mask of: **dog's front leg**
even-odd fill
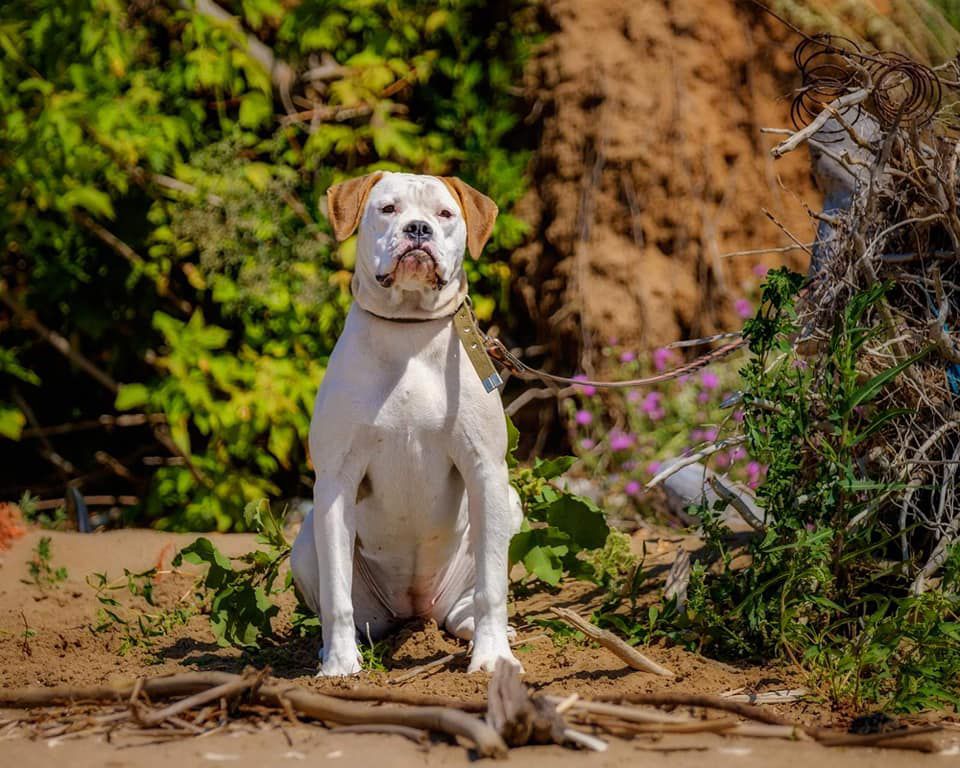
[[[313,524],[318,566],[318,597],[322,630],[321,666],[318,674],[324,676],[343,676],[361,672],[360,657],[357,645],[352,598],[352,586],[354,547],[356,532],[354,504],[342,478],[318,475],[314,489]]]
[[[493,671],[497,660],[502,658],[522,669],[509,646],[507,617],[508,553],[510,539],[519,527],[519,507],[509,483],[508,469],[502,458],[478,457],[460,466],[468,496],[471,544],[475,555],[476,569],[476,583],[474,599],[474,616],[475,624],[472,656],[468,671]]]

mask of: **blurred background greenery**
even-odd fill
[[[485,320],[507,311],[507,253],[524,234],[524,224],[509,212],[525,189],[526,143],[519,130],[518,83],[536,31],[534,12],[526,2],[319,0],[292,5],[274,0],[249,0],[216,6],[136,0],[32,0],[5,4],[0,21],[0,224],[2,324],[0,410],[4,499],[28,486],[36,496],[62,495],[65,483],[123,494],[141,502],[129,510],[139,523],[200,530],[241,528],[244,503],[265,496],[305,496],[312,483],[304,444],[314,395],[349,305],[352,242],[336,246],[324,216],[323,197],[328,184],[374,167],[459,175],[495,198],[503,211],[483,262],[468,265],[478,313]]]

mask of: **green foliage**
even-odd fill
[[[137,573],[124,568],[124,578],[111,583],[105,572],[97,572],[87,578],[88,585],[95,590],[96,599],[100,605],[95,622],[89,629],[96,634],[112,631],[120,633],[121,637],[117,652],[121,657],[133,649],[151,650],[157,638],[168,635],[174,628],[186,624],[197,611],[193,603],[182,600],[170,608],[159,608],[154,597],[154,582],[157,574],[154,568]],[[111,594],[125,590],[139,604],[127,608]]]
[[[517,440],[510,438],[509,462],[513,467],[511,480],[520,497],[524,512],[524,517],[521,529],[511,540],[509,558],[511,565],[522,563],[530,579],[537,579],[555,587],[565,575],[581,578],[591,578],[595,571],[581,555],[587,551],[603,548],[610,532],[602,511],[591,500],[569,492],[552,483],[577,460],[573,457],[561,457],[546,461],[537,459],[532,468],[518,467],[512,452]],[[514,436],[517,432],[508,418],[508,432]]]
[[[248,505],[245,511],[245,521],[248,528],[258,531],[257,542],[263,547],[236,558],[246,567],[238,568],[205,537],[201,537],[177,553],[172,564],[178,568],[184,561],[197,565],[208,566],[201,584],[203,593],[209,597],[209,613],[211,628],[219,645],[246,648],[259,648],[262,641],[275,637],[272,621],[280,610],[274,598],[292,587],[289,578],[277,586],[281,564],[289,557],[290,547],[283,534],[281,519],[274,516],[266,499]]]
[[[24,582],[45,590],[57,587],[69,577],[66,567],[53,567],[52,562],[52,547],[50,537],[42,536],[34,549],[32,558],[28,563],[29,580],[23,580]]]
[[[308,0],[289,10],[272,0],[223,3],[240,21],[226,25],[171,4],[118,3],[113,0],[28,0],[0,10],[0,245],[5,255],[0,292],[64,336],[73,348],[121,385],[113,394],[54,354],[27,326],[15,325],[0,344],[0,437],[18,440],[26,423],[8,388],[16,384],[43,424],[96,417],[111,410],[160,414],[180,456],[153,472],[139,519],[168,529],[242,530],[244,505],[263,497],[295,496],[309,470],[305,446],[313,397],[350,303],[348,287],[355,243],[334,244],[323,216],[325,188],[333,181],[374,168],[458,174],[493,197],[503,211],[485,258],[467,265],[479,317],[507,312],[508,250],[518,243],[524,227],[509,211],[523,193],[527,152],[519,141],[516,85],[534,34],[524,0],[489,7],[477,1]],[[342,68],[335,79],[295,87],[293,95],[316,101],[317,115],[281,118],[284,100],[246,46],[246,34],[255,34],[298,71],[308,70],[313,55],[331,55]],[[98,435],[87,454],[106,448]]]
[[[651,608],[645,616],[619,616],[614,622],[634,640],[664,637],[725,658],[767,658],[782,654],[804,665],[825,682],[829,696],[858,705],[878,702],[896,711],[958,704],[957,670],[960,666],[960,644],[956,643],[959,597],[950,576],[939,591],[912,597],[898,563],[886,559],[899,526],[878,513],[880,501],[903,486],[884,481],[863,454],[867,438],[878,434],[893,416],[882,396],[902,372],[926,354],[926,350],[869,377],[862,373],[861,354],[885,330],[875,310],[889,288],[881,283],[854,297],[836,323],[821,355],[800,357],[795,342],[800,330],[794,304],[803,279],[785,270],[770,272],[763,288],[763,306],[745,328],[753,355],[742,370],[745,433],[751,454],[768,466],[766,479],[756,494],[766,512],[767,530],[751,540],[745,551],[731,552],[719,515],[724,503],[700,511],[708,548],[716,562],[709,571],[701,561],[693,566],[685,607],[673,601]],[[735,554],[748,555],[746,566],[732,567]]]

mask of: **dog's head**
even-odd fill
[[[493,228],[498,209],[493,201],[457,178],[385,172],[377,172],[338,184],[328,189],[328,213],[337,241],[343,241],[359,228],[357,251],[357,273],[371,278],[385,291],[441,292],[461,270],[465,249],[477,259]]]

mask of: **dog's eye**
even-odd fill
[[[388,204],[381,208],[381,212],[385,214],[391,214],[396,212],[396,206],[392,204]]]
[[[444,209],[440,211],[439,216],[443,218],[448,219],[453,217],[453,212],[447,209]]]

